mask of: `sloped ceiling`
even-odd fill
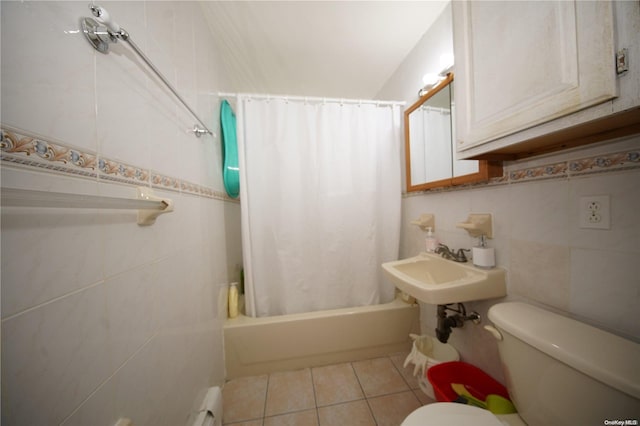
[[[224,63],[234,87],[229,89],[237,92],[364,99],[372,99],[446,6],[446,1],[202,1],[203,11],[218,45]]]

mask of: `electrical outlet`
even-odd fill
[[[623,48],[616,52],[616,73],[619,75],[624,73],[629,70],[628,57],[628,48]]]
[[[599,196],[584,196],[580,198],[579,221],[580,228],[595,229],[610,229],[610,199],[609,195],[601,195]]]

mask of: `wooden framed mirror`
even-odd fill
[[[404,117],[405,145],[406,179],[406,192],[411,192],[483,181],[502,175],[502,163],[482,160],[455,160],[455,109],[452,101],[453,97],[453,73],[448,73],[446,77],[420,97],[418,101],[405,110]]]

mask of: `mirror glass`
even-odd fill
[[[455,160],[455,110],[453,102],[453,73],[449,73],[446,77],[431,89],[421,96],[419,100],[405,111],[405,147],[407,192],[417,191],[489,179],[485,171],[486,161],[470,160]]]
[[[422,183],[451,178],[453,171],[451,143],[452,137],[451,98],[451,82],[434,93],[409,114],[409,137],[411,160],[411,183]]]

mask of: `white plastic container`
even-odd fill
[[[414,372],[414,376],[419,373],[418,380],[418,384],[421,390],[430,398],[435,399],[433,388],[426,376],[426,372],[429,368],[442,362],[459,361],[459,352],[451,345],[442,343],[435,338],[425,335],[420,336],[414,335],[409,336],[414,339],[412,351],[406,359],[404,364],[405,368],[409,363],[415,364]]]
[[[472,248],[472,258],[474,266],[478,267],[482,269],[491,269],[495,267],[495,252],[494,248],[488,247],[486,241],[486,236],[482,235],[480,238],[479,245]]]
[[[228,301],[228,314],[229,318],[233,318],[237,317],[238,313],[238,282],[232,282],[229,288]]]

